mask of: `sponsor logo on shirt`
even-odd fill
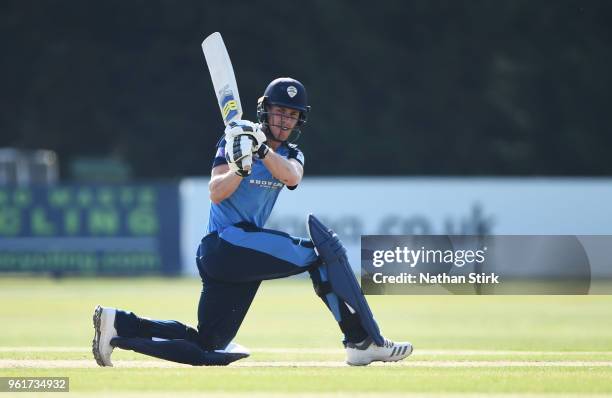
[[[251,185],[255,185],[261,188],[277,189],[282,188],[284,184],[280,182],[271,181],[269,180],[252,179],[249,181]]]

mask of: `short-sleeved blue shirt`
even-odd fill
[[[260,227],[264,226],[269,217],[280,192],[284,185],[281,181],[273,177],[260,159],[254,154],[251,174],[243,179],[234,193],[229,197],[217,204],[211,202],[211,206],[207,233],[221,230],[230,225],[245,221]],[[275,150],[276,154],[291,159],[295,159],[303,165],[304,161],[304,155],[295,144],[284,143]],[[223,137],[218,143],[215,157],[213,161],[212,168],[222,164],[227,164],[225,157],[225,140]],[[297,186],[287,187],[294,190]]]

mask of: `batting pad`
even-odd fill
[[[346,250],[336,234],[330,229],[320,222],[317,218],[310,214],[307,223],[309,235],[315,247],[315,251],[327,266],[327,275],[331,288],[336,295],[353,309],[359,316],[361,325],[372,338],[377,345],[382,346],[384,341],[377,324],[348,261]]]

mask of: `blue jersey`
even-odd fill
[[[254,154],[253,159],[252,173],[247,177],[243,178],[240,184],[231,196],[217,204],[211,202],[211,206],[207,233],[222,230],[228,226],[241,222],[249,222],[260,228],[264,226],[269,217],[280,192],[284,185],[281,181],[273,177],[260,159]],[[295,159],[303,165],[305,158],[296,145],[284,143],[276,149],[274,153],[289,159]],[[225,138],[219,141],[212,167],[227,163],[225,156]],[[294,190],[297,186],[287,187]]]

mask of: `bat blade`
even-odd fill
[[[233,120],[241,119],[242,115],[242,109],[233,67],[226,48],[220,33],[216,32],[208,36],[202,43],[202,48],[210,74],[222,117],[225,125],[229,124]]]

